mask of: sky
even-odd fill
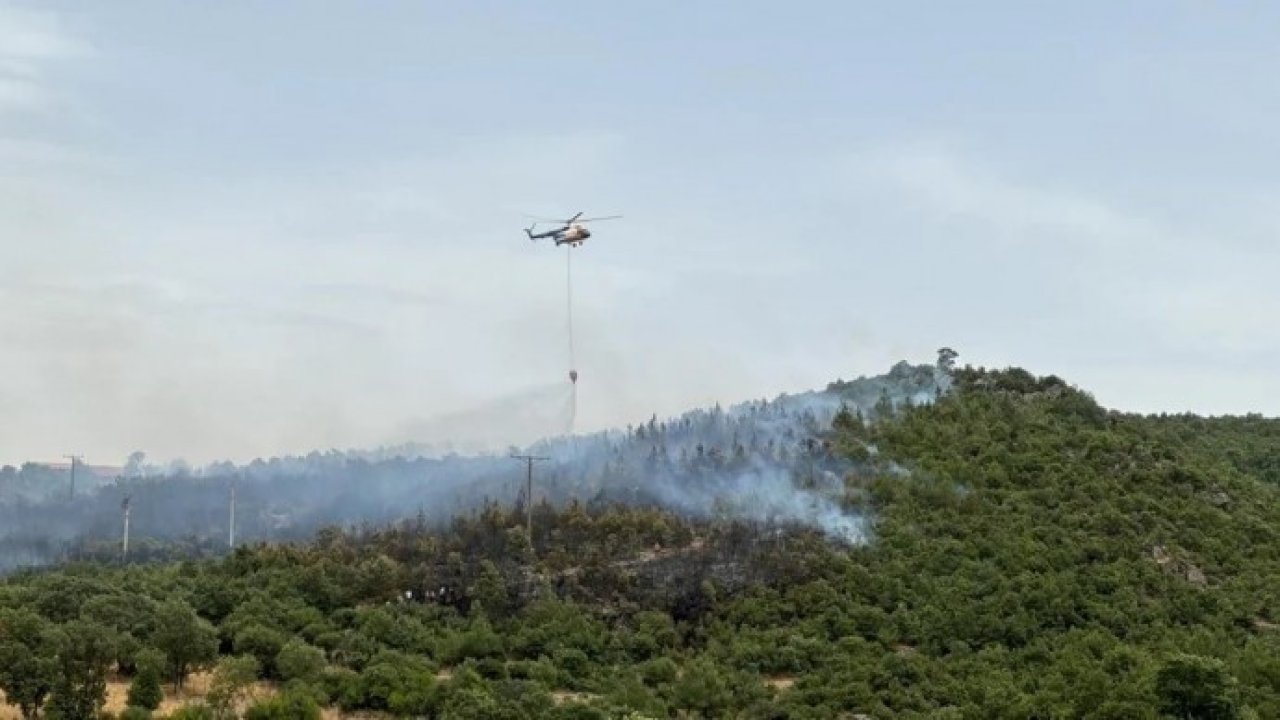
[[[87,462],[119,465],[130,451],[200,463],[444,438],[453,417],[498,426],[555,420],[569,364],[565,250],[526,240],[527,215],[618,215],[572,255],[576,430],[590,430],[884,372],[896,361],[931,362],[939,346],[955,347],[962,363],[1055,373],[1124,411],[1280,414],[1280,288],[1280,84],[1280,5],[1178,1],[1047,3],[1001,2],[544,2],[0,2],[0,464],[83,453]]]

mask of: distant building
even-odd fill
[[[76,463],[76,470],[78,475],[93,476],[104,479],[112,479],[123,474],[124,468],[119,466],[92,465],[81,463]],[[72,465],[68,460],[61,462],[32,462],[27,465],[53,472],[70,472]]]

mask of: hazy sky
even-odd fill
[[[522,214],[623,213],[573,255],[580,429],[673,413],[692,405],[766,396],[884,370],[895,360],[930,361],[937,346],[955,346],[964,361],[1058,373],[1119,409],[1280,414],[1280,288],[1280,44],[1280,6],[1271,3],[1147,2],[1024,3],[794,2],[51,2],[0,4],[0,463],[83,452],[92,463],[119,463],[130,450],[199,462],[417,439],[431,417],[538,400],[567,373],[564,251],[525,240]]]

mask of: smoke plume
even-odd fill
[[[421,421],[404,430],[420,438],[450,437],[450,443],[409,443],[362,451],[336,451],[258,460],[241,465],[224,462],[192,469],[179,462],[157,468],[135,453],[120,478],[95,480],[73,499],[61,492],[61,479],[33,466],[0,470],[0,568],[39,564],[74,556],[78,543],[118,539],[122,497],[131,496],[132,554],[138,560],[178,539],[191,554],[225,552],[230,488],[235,484],[237,537],[244,541],[307,538],[322,526],[388,522],[416,514],[438,523],[491,502],[512,503],[521,500],[525,467],[508,456],[515,449],[549,458],[537,467],[532,501],[560,504],[575,500],[592,504],[620,503],[657,507],[694,517],[748,520],[766,526],[800,525],[819,529],[841,542],[858,543],[869,540],[869,519],[846,506],[845,478],[860,468],[856,462],[833,452],[828,443],[833,417],[845,407],[872,422],[880,412],[905,403],[928,403],[950,387],[947,372],[934,366],[899,364],[884,376],[833,383],[823,390],[692,411],[661,421],[656,416],[631,427],[585,435],[568,435],[573,388],[567,384],[531,388],[470,411]],[[533,443],[524,439],[539,434],[553,435]]]

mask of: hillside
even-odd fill
[[[745,718],[1280,718],[1280,487],[1280,420],[1111,413],[1059,378],[965,367],[929,402],[880,403],[874,421],[833,403],[830,430],[818,426],[811,449],[825,471],[787,478],[809,495],[808,513],[780,519],[717,502],[711,512],[684,512],[609,489],[642,489],[663,470],[626,460],[656,445],[650,429],[630,431],[609,448],[612,466],[634,475],[567,506],[538,502],[530,540],[520,509],[491,503],[442,525],[422,517],[379,528],[323,530],[308,544],[243,546],[228,558],[123,568],[88,565],[13,576],[0,590],[0,689],[10,690],[19,658],[30,676],[47,678],[60,707],[92,707],[96,677],[114,669],[129,675],[157,647],[168,677],[222,660],[215,674],[231,689],[260,677],[276,688],[274,704],[256,710],[299,717],[342,711],[450,718],[740,717]],[[686,486],[706,478],[715,492],[686,488],[696,498],[741,490],[717,473],[677,475]],[[858,536],[843,538],[821,523],[823,503],[857,524]],[[748,405],[726,417],[751,416]]]
[[[72,559],[119,560],[123,498],[131,502],[131,559],[137,561],[220,555],[228,549],[230,490],[236,490],[236,536],[239,541],[304,539],[326,525],[379,524],[417,515],[437,527],[488,502],[523,503],[525,470],[505,453],[486,455],[426,454],[408,446],[390,451],[330,452],[254,461],[240,467],[227,462],[175,473],[134,468],[133,474],[82,492],[70,501],[61,483],[50,483],[47,472],[25,468],[0,472],[0,570]],[[544,440],[519,451],[549,458],[539,466],[533,501],[561,505],[569,500],[665,508],[689,517],[733,516],[760,522],[800,522],[857,542],[862,531],[859,518],[846,517],[837,506],[841,475],[850,469],[850,459],[835,456],[820,442],[842,406],[875,418],[877,407],[930,402],[948,386],[949,378],[938,366],[901,363],[883,375],[834,384],[827,389],[698,410],[661,421],[657,417],[625,429]],[[808,479],[797,489],[794,478]]]

